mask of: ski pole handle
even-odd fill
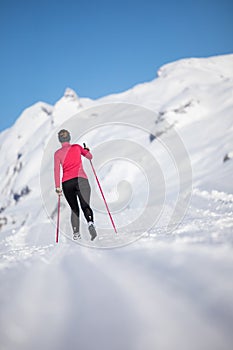
[[[83,143],[84,150],[85,149],[87,150],[90,151],[88,147],[87,147],[85,143]]]

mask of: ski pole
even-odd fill
[[[58,199],[57,210],[57,221],[56,236],[56,243],[58,243],[59,230],[60,214],[60,195],[58,195]]]
[[[112,225],[114,229],[115,233],[117,233],[116,227],[115,225],[111,214],[106,200],[102,189],[98,178],[92,162],[90,159],[90,163],[94,174],[99,188],[105,204],[107,211],[111,221]],[[86,147],[85,142],[84,144],[83,143],[85,149]]]

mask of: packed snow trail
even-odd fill
[[[141,240],[134,244],[121,249],[103,250],[84,248],[72,242],[60,243],[42,256],[36,255],[23,262],[19,262],[18,270],[9,267],[1,277],[1,348],[5,350],[49,349],[53,350],[74,349],[89,350],[93,349],[154,350],[172,350],[176,349],[205,350],[212,349],[230,350],[233,339],[231,329],[233,311],[232,280],[228,278],[232,273],[232,250],[225,246],[214,246],[210,249],[204,246],[180,244],[170,244],[145,240]],[[7,273],[8,284],[4,284],[4,278]]]

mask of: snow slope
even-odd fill
[[[231,276],[233,271],[232,239],[233,225],[232,160],[233,144],[233,54],[202,59],[185,59],[163,66],[153,81],[138,85],[124,93],[107,96],[96,101],[80,98],[72,89],[67,89],[63,97],[53,106],[40,102],[26,109],[13,126],[0,134],[1,201],[0,206],[0,250],[1,285],[0,348],[5,350],[22,349],[113,349],[151,350],[190,349],[231,349],[233,339],[231,328],[233,321],[233,284]],[[117,236],[112,230],[88,162],[83,162],[92,186],[92,198],[99,237],[94,243],[90,242],[84,221],[82,223],[82,244],[77,244],[71,240],[69,210],[63,197],[61,212],[61,232],[59,245],[55,245],[56,203],[53,181],[53,153],[59,146],[56,138],[57,130],[65,126],[71,130],[73,142],[85,142],[90,146],[94,156],[93,160],[119,231]]]

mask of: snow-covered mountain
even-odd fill
[[[233,189],[232,185],[233,157],[233,54],[218,57],[184,59],[166,65],[159,69],[157,78],[120,94],[110,95],[95,101],[79,97],[70,87],[53,107],[41,101],[26,109],[13,126],[0,134],[0,177],[0,234],[2,291],[1,296],[2,309],[0,337],[3,349],[38,349],[42,346],[49,349],[77,348],[84,349],[214,349],[229,349],[233,339],[230,329],[233,319],[232,278]],[[69,209],[62,199],[60,244],[54,244],[57,198],[54,192],[53,175],[53,153],[58,148],[57,133],[63,126],[70,129],[73,142],[86,142],[92,150],[94,163],[119,232],[117,236],[112,230],[88,162],[83,162],[92,186],[98,239],[91,243],[82,221],[83,239],[80,246],[71,241]],[[82,246],[113,247],[130,243],[141,236],[137,242],[120,250],[90,250]],[[44,317],[48,318],[50,333],[45,330]],[[95,333],[90,340],[86,328]],[[42,336],[46,332],[47,342]]]

